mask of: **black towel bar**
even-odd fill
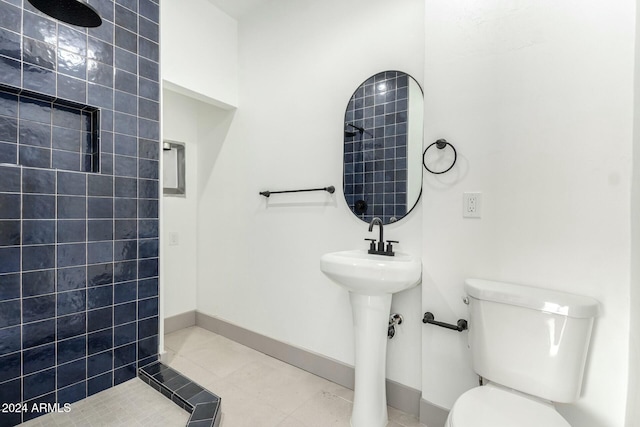
[[[259,193],[261,195],[268,198],[271,194],[288,193],[300,192],[321,191],[326,191],[332,194],[336,191],[334,186],[330,186],[328,187],[309,189],[292,190],[276,191],[263,191]]]

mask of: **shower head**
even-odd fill
[[[347,126],[349,126],[353,128],[358,130],[358,131],[362,133],[365,132],[365,129],[361,127],[354,125],[350,123],[347,123]]]
[[[85,0],[28,0],[34,7],[49,16],[66,23],[82,27],[99,27],[102,23],[102,19],[94,8],[87,4]]]
[[[373,135],[362,127],[354,125],[350,123],[346,123],[346,125],[358,130],[361,134],[365,133],[370,136],[373,137]],[[346,131],[345,132],[346,134]]]

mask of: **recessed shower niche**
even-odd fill
[[[99,109],[33,92],[0,85],[0,163],[16,164],[22,166],[51,169],[58,169],[81,172],[99,172]]]

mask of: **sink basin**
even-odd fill
[[[323,273],[337,283],[352,292],[367,295],[376,295],[396,293],[417,285],[421,277],[421,262],[418,258],[402,252],[396,252],[394,256],[374,255],[368,254],[366,250],[350,250],[324,254],[320,259],[320,268]]]

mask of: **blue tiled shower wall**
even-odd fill
[[[352,124],[366,130],[351,137],[345,135],[344,144],[344,192],[348,204],[353,212],[357,201],[364,200],[368,209],[358,217],[369,223],[374,217],[381,217],[385,223],[391,222],[391,218],[402,218],[407,212],[407,127],[409,94],[408,87],[408,74],[395,71],[385,71],[377,74],[367,80],[358,88],[349,101],[345,115],[345,131],[356,131],[346,124]]]
[[[0,411],[0,426],[11,426],[43,414],[32,410],[34,403],[72,403],[136,376],[136,368],[157,359],[158,335],[159,63],[159,2],[151,0],[89,0],[103,18],[103,26],[87,30],[57,22],[36,11],[26,0],[0,0],[0,86],[16,93],[0,96],[0,121],[16,123],[15,138],[0,135],[0,339],[0,403],[26,403],[27,411]],[[71,129],[82,139],[88,127],[61,126],[56,111],[70,105],[83,105],[99,117],[95,165],[88,169],[82,161],[76,170],[75,154],[87,154],[88,147],[60,146]],[[19,155],[22,147],[49,150],[38,158],[48,162],[34,163]],[[53,160],[57,150],[75,160],[64,164]]]

